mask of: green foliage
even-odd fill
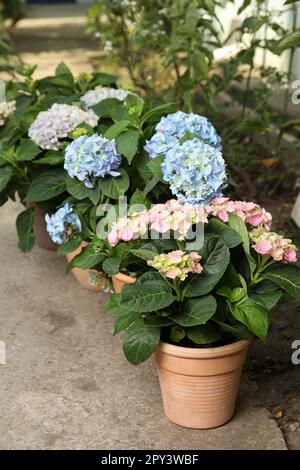
[[[116,315],[115,334],[125,329],[123,344],[124,352],[128,360],[134,364],[144,361],[154,352],[160,339],[185,347],[214,347],[238,340],[247,340],[257,336],[263,341],[267,338],[269,323],[268,313],[281,298],[284,290],[292,298],[299,299],[300,271],[298,267],[276,263],[273,267],[267,264],[265,259],[253,255],[250,246],[247,229],[243,221],[235,216],[230,217],[229,225],[210,223],[206,234],[204,246],[200,251],[203,270],[200,274],[189,274],[185,281],[178,278],[165,277],[159,272],[147,266],[147,262],[160,253],[172,251],[169,245],[172,240],[136,240],[124,245],[128,247],[127,252],[123,247],[119,258],[110,257],[103,264],[107,273],[112,275],[127,267],[126,263],[134,257],[137,276],[136,283],[123,286],[121,294],[113,296],[107,306],[108,313]],[[248,266],[245,278],[242,274],[245,265]],[[252,264],[249,270],[249,258]],[[179,246],[184,249],[184,242]]]
[[[37,176],[33,181],[28,191],[26,198],[26,202],[34,202],[45,201],[50,199],[62,193],[66,190],[66,179],[67,173],[62,169],[53,169],[51,170],[45,171]]]
[[[226,2],[219,0],[214,2],[198,0],[172,0],[165,2],[139,0],[132,2],[104,2],[99,0],[88,11],[88,29],[91,34],[99,33],[99,46],[108,51],[107,57],[110,67],[113,61],[118,66],[126,67],[133,84],[147,98],[162,94],[169,102],[175,102],[180,109],[197,112],[211,119],[216,125],[223,142],[223,148],[228,151],[227,157],[230,169],[234,174],[236,189],[243,197],[248,193],[254,196],[259,185],[264,192],[273,191],[273,183],[277,176],[272,168],[254,182],[238,167],[246,168],[250,166],[253,171],[261,172],[261,160],[269,155],[281,157],[280,144],[285,129],[297,133],[298,120],[289,119],[287,108],[291,92],[287,89],[283,109],[278,111],[270,107],[270,99],[273,94],[282,90],[282,85],[291,79],[291,74],[280,72],[275,68],[267,65],[265,58],[268,53],[280,54],[286,50],[293,50],[299,46],[299,29],[295,26],[282,26],[280,22],[283,4],[279,6],[266,1],[243,1],[237,13],[237,25],[226,37],[222,27],[222,15]],[[263,65],[257,65],[254,61],[258,51],[263,51]],[[291,14],[295,16],[295,2],[288,0],[286,9],[291,9]],[[225,95],[231,96],[234,111],[228,108],[228,102],[223,100]],[[237,44],[237,50],[226,55],[225,48]],[[156,112],[152,109],[142,112],[147,119]],[[278,138],[271,139],[272,128],[279,132]],[[162,114],[173,112],[163,103]]]
[[[120,174],[121,175],[116,177],[108,176],[100,182],[100,188],[103,193],[108,197],[112,199],[118,199],[125,195],[130,183],[128,175],[124,169],[119,170]]]
[[[192,278],[185,288],[185,295],[188,297],[195,297],[208,294],[216,285],[222,277],[228,265],[230,257],[229,250],[224,241],[220,237],[207,240],[206,245],[207,257],[204,264],[203,272],[198,276]]]
[[[163,280],[159,281],[153,280],[144,281],[142,285],[135,284],[124,286],[122,290],[121,299],[121,304],[133,311],[142,312],[149,312],[158,310],[166,307],[172,303],[175,299],[174,295],[169,285]]]
[[[230,304],[230,309],[233,316],[239,321],[243,324],[252,332],[260,338],[260,339],[265,340],[267,336],[268,330],[268,319],[267,310],[254,302],[251,298],[246,298],[237,304]]]
[[[31,250],[34,244],[33,224],[34,220],[34,208],[28,208],[17,216],[16,222],[17,232],[19,238],[19,242],[18,246],[23,252],[27,252]]]
[[[269,270],[265,272],[264,277],[275,283],[279,288],[284,290],[292,298],[298,300],[300,299],[300,277],[299,268],[295,266],[289,265],[281,266],[283,265],[278,265],[273,267]]]
[[[144,361],[150,357],[155,350],[159,343],[160,337],[160,330],[155,327],[150,325],[146,325],[142,320],[136,320],[126,331],[123,340],[123,347],[124,353],[126,357],[132,364],[136,365]]]
[[[182,326],[187,327],[201,325],[206,323],[214,314],[216,310],[217,306],[216,301],[213,296],[208,295],[203,297],[195,298],[187,300],[184,304],[181,312],[171,317],[175,322]]]

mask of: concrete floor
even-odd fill
[[[156,372],[151,360],[138,367],[131,366],[123,357],[120,337],[112,338],[113,320],[102,312],[106,297],[83,290],[72,276],[64,274],[65,260],[55,253],[35,248],[29,255],[19,252],[14,224],[21,205],[9,203],[0,209],[0,330],[0,341],[5,341],[7,357],[6,365],[0,365],[0,396],[2,412],[0,422],[0,449],[184,449],[286,449],[284,437],[257,394],[256,384],[243,379],[237,413],[232,421],[222,428],[208,431],[187,430],[172,424],[164,417]],[[75,74],[83,70],[88,72],[98,65],[101,55],[96,44],[85,35],[85,6],[81,5],[31,6],[26,18],[19,23],[14,33],[17,45],[24,60],[32,65],[38,63],[37,78],[52,73],[60,60],[64,60]],[[265,356],[265,351],[258,354],[257,361]]]
[[[275,421],[271,419],[267,410],[259,405],[255,397],[255,385],[248,385],[244,377],[237,413],[232,421],[222,428],[206,431],[188,430],[177,426],[168,421],[163,412],[156,372],[151,359],[139,367],[131,366],[123,357],[120,337],[112,338],[113,318],[104,315],[103,306],[107,296],[92,293],[81,288],[71,274],[64,275],[65,259],[56,253],[35,248],[30,254],[19,253],[14,223],[18,212],[23,208],[18,204],[9,203],[0,209],[0,340],[5,341],[7,356],[6,365],[0,365],[1,382],[0,393],[1,410],[0,431],[0,449],[185,449],[286,449],[284,438]]]
[[[86,33],[86,14],[89,4],[54,4],[50,5],[28,5],[25,12],[26,16],[22,20],[18,22],[12,33],[17,48],[24,62],[33,65],[38,64],[38,67],[34,74],[35,78],[41,78],[49,74],[53,74],[57,65],[60,61],[64,61],[72,70],[75,75],[83,71],[88,72],[92,71],[101,64],[101,52],[97,43],[91,36]]]

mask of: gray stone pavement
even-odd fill
[[[89,4],[54,4],[50,5],[28,5],[26,8],[25,17],[17,23],[16,27],[12,30],[12,34],[23,61],[31,65],[39,65],[34,74],[35,78],[41,78],[49,74],[53,74],[57,65],[60,61],[64,61],[71,69],[75,75],[83,71],[90,72],[101,65],[101,58],[102,54],[96,42],[93,38],[86,33],[86,14]]]
[[[184,429],[169,422],[163,413],[158,382],[152,359],[137,367],[130,365],[123,356],[120,337],[112,338],[113,318],[104,315],[103,308],[106,295],[92,293],[81,288],[71,274],[64,275],[65,259],[56,253],[35,248],[30,254],[18,252],[14,223],[21,206],[16,203],[7,203],[0,211],[0,340],[5,341],[7,356],[6,365],[0,365],[0,396],[1,408],[0,431],[0,449],[185,449],[287,449],[282,433],[265,408],[261,407],[255,397],[255,383],[249,384],[244,376],[236,416],[225,426],[214,430],[202,431]]]

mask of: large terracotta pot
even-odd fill
[[[41,209],[37,206],[34,206],[34,233],[36,241],[39,247],[44,249],[53,250],[57,250],[58,245],[53,242],[50,237],[47,231],[46,226],[45,217],[46,213]]]
[[[234,413],[242,368],[250,341],[244,340],[225,346],[213,348],[186,348],[161,342],[154,354],[157,366],[165,414],[172,421],[177,424],[188,428],[203,429],[215,428],[224,424],[230,420]]]
[[[92,269],[83,269],[75,267],[73,269],[72,267],[72,272],[75,277],[77,280],[84,288],[94,292],[101,292],[103,288],[108,287],[108,282],[107,280],[107,285],[97,285],[94,286],[90,285],[89,280],[89,273],[93,273],[97,274],[97,271]],[[72,252],[66,255],[68,262],[71,262],[73,258],[79,254],[82,250],[82,249],[88,245],[88,243],[84,241],[79,245],[81,246]],[[105,280],[104,279],[104,284],[105,284]]]
[[[122,273],[118,273],[117,275],[112,276],[112,280],[115,293],[121,293],[123,285],[126,285],[135,283],[136,280],[137,279],[130,276],[126,275]]]

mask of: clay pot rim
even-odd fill
[[[249,346],[252,341],[251,339],[247,340],[239,340],[235,342],[228,345],[210,348],[191,348],[174,345],[161,341],[160,342],[158,348],[161,352],[172,356],[184,358],[205,359],[212,358],[216,358],[228,356],[235,354],[241,351]]]
[[[118,280],[125,283],[130,283],[130,284],[135,282],[136,280],[137,279],[133,277],[119,272],[118,274],[114,275],[113,274],[113,278],[117,279]]]

